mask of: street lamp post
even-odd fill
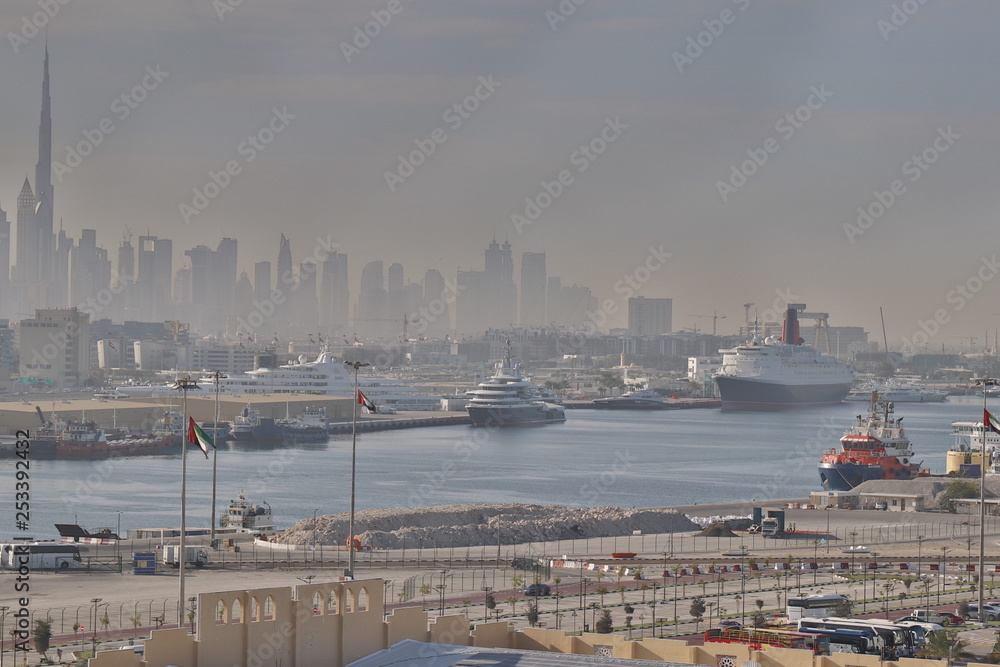
[[[984,627],[988,627],[988,620],[986,615],[983,611],[984,607],[985,541],[985,475],[987,451],[987,433],[991,430],[992,422],[988,417],[987,403],[988,387],[999,385],[1000,381],[985,376],[977,380],[977,384],[983,384],[983,410],[981,463],[980,470],[980,540],[979,557],[978,606],[980,617],[980,622]]]
[[[345,575],[354,580],[355,553],[354,542],[355,520],[356,478],[356,446],[357,424],[357,410],[359,402],[358,377],[359,368],[370,366],[369,363],[357,361],[345,361],[345,365],[354,370],[354,395],[352,419],[352,443],[350,511],[348,545],[349,555],[348,569]]]
[[[183,396],[183,414],[181,434],[181,458],[182,462],[181,481],[181,492],[180,503],[181,507],[180,526],[180,540],[178,561],[179,573],[179,585],[178,626],[183,627],[183,605],[185,598],[186,543],[186,451],[188,422],[187,401],[188,390],[198,389],[198,383],[191,380],[189,375],[175,382],[174,388],[182,390]]]
[[[225,379],[228,377],[217,370],[210,376],[214,379],[215,389],[215,409],[213,427],[213,450],[212,483],[211,522],[210,536],[211,544],[214,548],[216,541],[216,489],[217,467],[218,443],[218,427],[220,419],[220,408],[219,404],[220,384],[220,379]]]
[[[2,644],[3,640],[4,623],[7,613],[10,608],[9,606],[0,606],[0,667],[3,667],[3,656],[4,656]],[[16,651],[15,654],[16,657]]]
[[[98,605],[102,600],[102,598],[94,598],[90,600],[94,606],[94,618],[92,640],[92,648],[93,656],[96,657],[97,629],[98,609]]]
[[[316,541],[317,527],[317,516],[318,508],[314,508],[312,539],[313,561],[315,562]]]
[[[120,509],[117,513],[116,542],[116,557],[118,562],[119,572],[123,571],[122,570],[122,566],[120,549],[121,533],[121,517],[123,513]]]

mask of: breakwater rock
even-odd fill
[[[363,544],[378,549],[415,548],[421,544],[425,547],[459,547],[504,544],[630,535],[635,531],[646,533],[665,533],[698,530],[698,526],[683,515],[673,510],[607,507],[579,508],[565,505],[505,504],[472,504],[437,506],[422,508],[391,508],[362,510],[356,513],[355,532]],[[276,535],[273,541],[291,544],[346,544],[349,528],[349,512],[299,521],[291,528]]]

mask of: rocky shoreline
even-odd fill
[[[355,519],[355,532],[363,544],[376,549],[392,549],[413,546],[462,547],[633,535],[637,530],[645,534],[695,531],[700,527],[675,509],[601,507],[585,508],[555,505],[505,503],[501,504],[469,504],[438,506],[423,508],[386,508],[357,511]],[[300,521],[273,538],[276,543],[345,545],[349,532],[349,512]]]

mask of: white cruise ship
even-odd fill
[[[853,374],[848,366],[812,348],[803,346],[798,335],[797,309],[804,309],[805,305],[788,307],[781,339],[771,336],[763,341],[755,340],[734,349],[724,351],[722,366],[714,377],[720,392],[722,409],[763,410],[831,404],[842,402],[852,386]]]
[[[231,395],[310,394],[354,398],[354,374],[326,348],[312,362],[304,355],[300,355],[298,361],[273,368],[262,367],[243,374],[234,374],[219,380],[219,394]],[[398,379],[358,375],[358,388],[379,407],[393,408],[400,411],[433,411],[441,409],[441,396],[422,394],[415,388],[407,385]],[[205,396],[214,395],[216,389],[214,377],[209,376],[197,379],[198,384]],[[135,395],[157,393],[161,387],[119,387],[118,389]],[[177,390],[163,387],[167,392],[177,395]]]

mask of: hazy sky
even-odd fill
[[[785,2],[779,1],[411,0],[264,2],[260,0],[6,0],[2,5],[0,205],[14,220],[16,196],[26,174],[34,182],[44,37],[25,25],[48,23],[53,102],[53,160],[68,166],[55,176],[55,213],[72,236],[92,227],[113,256],[125,229],[174,239],[175,252],[237,236],[242,270],[261,259],[276,260],[279,233],[289,235],[296,262],[314,251],[316,238],[330,236],[350,260],[354,293],[362,264],[374,259],[403,263],[409,280],[434,267],[452,279],[457,269],[483,269],[483,250],[492,237],[512,242],[518,272],[522,251],[546,251],[550,275],[590,287],[600,300],[612,300],[612,324],[623,325],[628,275],[644,296],[674,298],[674,326],[711,329],[711,319],[691,317],[718,311],[720,333],[740,327],[746,301],[762,311],[787,294],[831,315],[830,325],[862,325],[880,340],[879,307],[884,307],[891,347],[928,328],[931,350],[964,344],[1000,326],[997,208],[999,5],[995,0]],[[195,198],[229,162],[234,174],[210,201]],[[66,147],[101,140],[74,168]],[[648,261],[662,247],[670,259]],[[858,225],[859,206],[873,214]],[[526,197],[545,209],[530,211]]]

